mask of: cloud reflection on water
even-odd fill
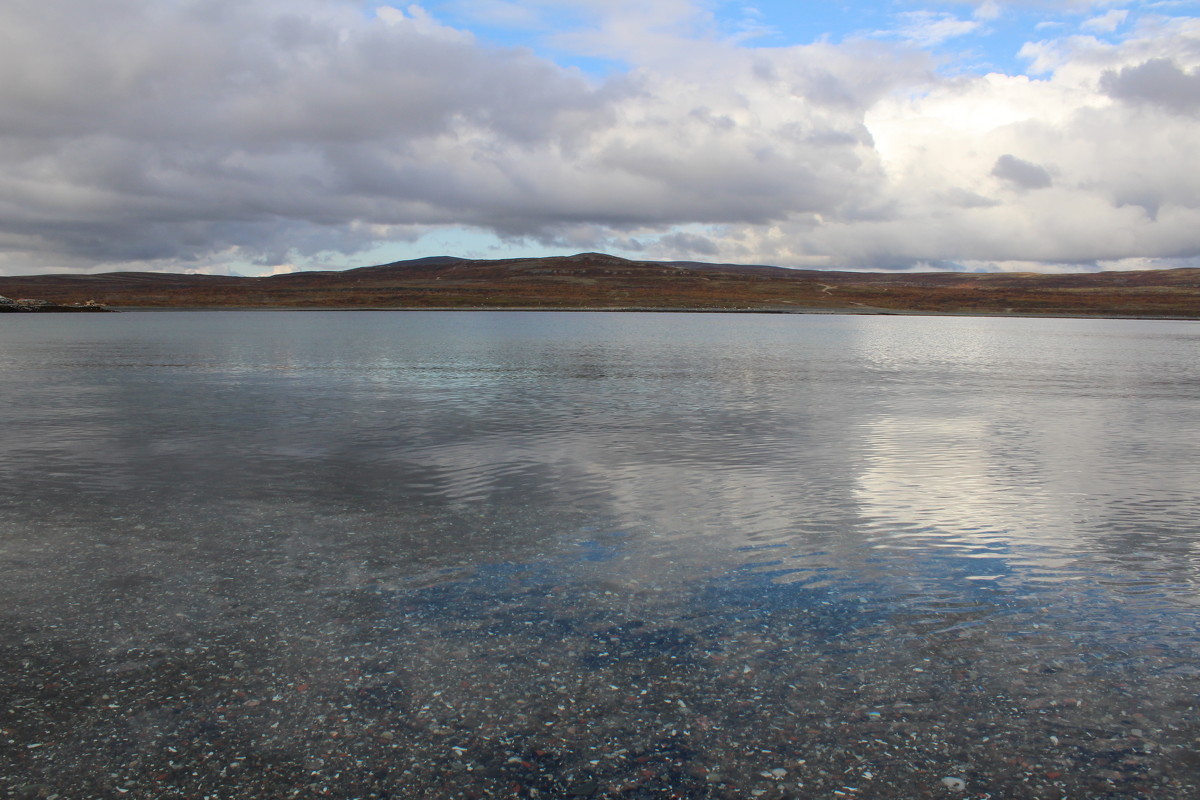
[[[1192,703],[1186,671],[1194,661],[1196,431],[1189,392],[1200,382],[1200,340],[1186,324],[1020,320],[575,314],[128,314],[111,321],[41,321],[0,342],[0,361],[27,380],[6,382],[6,447],[0,454],[0,643],[24,669],[12,692],[30,692],[49,674],[170,705],[177,689],[150,685],[174,668],[206,676],[199,697],[168,718],[96,719],[58,734],[66,747],[102,740],[121,758],[128,729],[154,752],[185,735],[207,748],[211,707],[244,725],[244,742],[274,751],[285,770],[315,771],[287,745],[342,714],[355,734],[398,723],[412,764],[440,765],[451,728],[465,749],[495,747],[496,738],[542,749],[557,720],[523,706],[532,691],[554,698],[589,747],[717,725],[716,759],[753,777],[727,737],[804,729],[873,722],[865,708],[902,718],[873,729],[885,761],[915,731],[977,749],[979,736],[1014,730],[1037,759],[1051,729],[1031,710],[1091,691],[1072,724],[1106,740],[1129,696],[1093,679],[1137,675],[1141,701],[1161,704],[1163,720],[1191,736],[1174,703]],[[280,697],[275,728],[229,708],[229,687]],[[89,756],[88,775],[115,772],[102,756]]]

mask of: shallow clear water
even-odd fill
[[[835,797],[1196,797],[1200,780],[1200,613],[1200,325],[1180,322],[837,316],[560,313],[299,313],[281,312],[26,316],[0,319],[0,659],[2,789],[17,796],[248,797]]]

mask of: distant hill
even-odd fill
[[[325,308],[348,309],[488,308],[682,310],[849,311],[864,313],[973,313],[1200,318],[1200,269],[1061,274],[1009,273],[897,273],[796,270],[770,266],[672,262],[633,261],[597,252],[562,257],[474,260],[440,256],[340,271],[314,271],[255,278],[157,273],[59,274],[0,278],[0,296],[43,299],[63,306],[91,301],[107,306],[158,308]]]

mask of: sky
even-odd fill
[[[440,0],[392,5],[342,0],[9,0],[0,6],[0,275],[131,270],[261,275],[305,269],[340,269],[434,255],[497,258],[600,251],[635,259],[684,260],[852,270],[1081,271],[1200,267],[1200,0],[998,0],[837,2],[686,0]]]

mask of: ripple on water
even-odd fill
[[[37,379],[6,381],[0,471],[0,660],[11,667],[0,680],[12,749],[0,749],[0,792],[100,796],[316,796],[501,796],[833,796],[851,786],[880,797],[939,796],[952,775],[978,796],[1195,797],[1198,554],[1196,536],[1198,338],[1191,327],[1077,321],[618,315],[285,315],[116,315],[104,322],[66,319],[0,338],[0,366]]]

